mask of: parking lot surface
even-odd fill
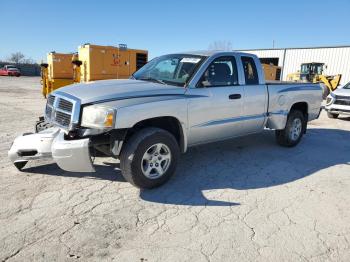
[[[15,137],[25,132],[33,131],[34,123],[44,110],[45,101],[40,92],[40,78],[28,77],[12,78],[0,77],[0,260],[5,261],[235,261],[350,261],[350,118],[328,119],[323,111],[319,120],[309,123],[309,128],[301,143],[295,148],[282,148],[275,143],[273,131],[265,131],[261,134],[193,148],[183,155],[175,176],[165,185],[157,189],[142,191],[125,182],[120,173],[117,160],[107,158],[96,158],[97,173],[71,173],[60,170],[57,165],[49,161],[36,161],[28,164],[22,173],[17,171],[7,157],[7,151]]]

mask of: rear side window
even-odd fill
[[[256,66],[253,58],[244,56],[241,57],[245,76],[245,79],[246,85],[258,85],[259,83],[259,81]]]
[[[209,66],[202,77],[197,86],[200,87],[212,87],[227,86],[231,86],[238,85],[238,78],[236,62],[235,58],[232,55],[227,57],[220,57],[215,59]]]

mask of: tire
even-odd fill
[[[145,188],[149,189],[157,187],[168,181],[175,172],[180,153],[179,146],[174,136],[170,133],[162,129],[150,127],[142,129],[130,137],[123,148],[120,157],[120,165],[123,177],[129,182],[135,186],[141,188]],[[165,172],[159,176],[161,172],[157,173],[160,170]],[[159,159],[164,157],[164,159],[160,161]],[[160,151],[157,151],[159,145]]]
[[[333,113],[327,112],[327,116],[332,119],[334,119],[338,118],[339,114],[335,114]]]
[[[293,147],[297,145],[300,141],[305,131],[305,119],[304,115],[301,111],[297,110],[293,110],[289,113],[285,129],[281,130],[276,130],[275,133],[277,143],[282,146],[287,147]],[[296,132],[296,128],[298,131],[300,132]],[[298,125],[301,124],[301,127]]]
[[[18,162],[14,162],[15,167],[20,171],[22,171],[23,167],[27,164],[28,161],[16,161]]]

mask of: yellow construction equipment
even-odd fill
[[[70,84],[84,82],[107,79],[126,79],[148,62],[148,50],[128,49],[126,45],[119,45],[119,47],[85,44],[78,48],[78,53],[72,54],[65,54],[52,52],[48,54],[47,58],[48,64],[41,64],[42,88],[42,92],[45,97],[53,91],[59,88]]]
[[[265,80],[272,81],[280,80],[281,72],[281,67],[271,64],[266,64],[262,63],[262,67],[264,72],[265,78]]]
[[[306,82],[319,83],[323,84],[323,98],[326,98],[330,92],[334,91],[339,86],[342,74],[335,75],[329,76],[323,74],[326,68],[325,64],[323,63],[311,62],[313,63],[305,63],[301,64],[301,68],[298,72],[287,75],[287,81],[302,82]]]
[[[47,55],[47,63],[41,63],[41,72],[42,94],[46,97],[50,93],[55,90],[59,88],[73,83],[73,66],[71,62],[72,60],[72,54],[65,54],[52,52]]]
[[[148,57],[148,52],[144,50],[129,49],[124,45],[119,45],[119,47],[91,45],[92,44],[86,44],[79,47],[78,52],[79,59],[82,63],[81,70],[81,81],[84,82],[106,79],[126,79],[130,77],[132,73],[133,73],[147,63]]]
[[[73,71],[73,82],[76,83],[80,83],[81,81],[81,67],[82,63],[79,59],[78,53],[74,53],[72,57]]]

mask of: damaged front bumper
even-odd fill
[[[52,158],[61,169],[72,172],[94,172],[95,170],[92,163],[89,148],[90,142],[89,138],[70,140],[66,140],[64,131],[58,128],[50,128],[35,134],[25,134],[16,138],[13,143],[8,153],[10,160],[14,163],[17,168],[21,169],[28,161],[38,159]]]

